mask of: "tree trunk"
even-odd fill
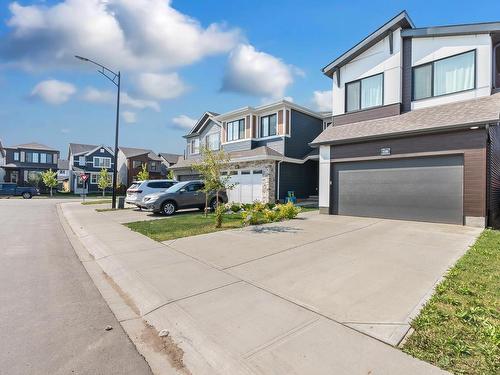
[[[103,189],[102,192],[102,197],[105,197],[105,189]]]
[[[53,189],[51,186],[50,191],[50,196],[53,197]]]
[[[205,192],[205,210],[204,208],[205,217],[208,217],[208,212],[209,208],[208,207],[208,192]]]

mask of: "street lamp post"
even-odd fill
[[[80,56],[76,55],[75,57],[80,60],[94,64],[100,68],[98,72],[105,76],[109,80],[117,87],[117,96],[116,113],[115,136],[114,159],[113,173],[112,190],[112,208],[115,209],[116,207],[116,191],[117,167],[118,149],[119,127],[119,118],[120,98],[120,94],[121,74],[119,70],[117,73],[98,63],[90,59]]]

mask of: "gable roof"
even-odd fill
[[[400,27],[404,29],[410,28],[414,28],[414,25],[406,11],[402,11],[375,31],[367,36],[353,47],[335,59],[322,69],[323,73],[331,78],[334,72],[342,66],[345,65],[383,39],[392,32]]]
[[[69,150],[70,154],[76,155],[83,154],[89,154],[102,147],[106,149],[109,153],[113,154],[112,148],[101,144],[102,145],[92,145],[84,144],[70,143],[69,146]]]
[[[211,120],[219,124],[217,120],[215,120],[215,117],[219,114],[211,111],[206,111],[198,120],[190,131],[184,136],[185,138],[191,136],[198,135],[208,123],[209,121],[207,120]]]
[[[59,151],[53,148],[36,142],[30,142],[32,143],[20,144],[15,146],[7,147],[5,148],[16,149],[20,148],[27,149],[43,150],[48,151],[56,151],[58,152]]]
[[[428,132],[468,128],[472,126],[500,122],[500,92],[493,95],[471,100],[452,103],[414,110],[400,115],[340,125],[334,125],[325,129],[310,145],[314,147],[323,144],[334,144],[358,142],[367,140],[409,135]]]
[[[69,161],[64,159],[59,159],[57,163],[57,166],[58,170],[68,170],[69,168]]]
[[[175,164],[181,156],[182,155],[177,154],[167,153],[159,153],[159,156],[163,158],[165,160],[170,164]]]
[[[129,147],[119,147],[119,148],[127,158],[130,158],[142,155],[147,154],[150,159],[158,161],[161,161],[161,158],[155,153],[150,149],[131,148]]]

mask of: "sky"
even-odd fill
[[[75,59],[73,55],[81,55],[99,62],[122,74],[122,93],[120,117],[120,146],[152,149],[157,152],[183,153],[185,142],[183,136],[206,110],[222,113],[245,106],[258,106],[284,98],[319,111],[328,111],[331,105],[331,81],[320,69],[401,11],[406,9],[417,27],[482,22],[500,21],[500,1],[400,1],[238,0],[32,0],[0,1],[0,139],[4,145],[38,142],[57,148],[66,158],[69,143],[114,144],[116,87],[98,72],[94,66]]]

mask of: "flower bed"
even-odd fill
[[[301,208],[296,206],[291,202],[284,204],[274,204],[258,202],[254,202],[253,204],[247,204],[227,203],[224,208],[226,214],[233,214],[237,213],[241,215],[243,225],[256,225],[293,219],[301,212]]]

